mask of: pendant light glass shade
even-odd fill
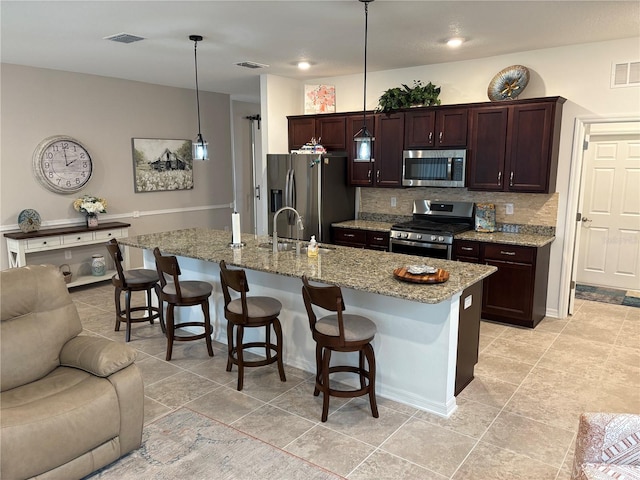
[[[363,99],[363,126],[354,137],[354,139],[356,150],[356,161],[371,161],[373,154],[374,142],[374,138],[368,130],[366,124],[366,96],[367,74],[367,54],[368,32],[368,4],[374,0],[358,0],[364,4],[365,8],[365,31],[364,54],[364,76]]]
[[[194,160],[208,160],[208,142],[204,141],[201,134],[199,133],[196,138],[192,143],[192,156]]]
[[[195,79],[197,106],[198,128],[198,133],[195,139],[192,143],[192,154],[193,160],[208,160],[208,143],[203,138],[201,132],[200,112],[199,95],[198,75],[197,56],[197,45],[198,41],[202,41],[203,37],[199,35],[190,35],[189,39],[194,41]]]

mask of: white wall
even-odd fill
[[[134,193],[131,138],[156,138],[193,139],[198,132],[195,94],[194,90],[173,88],[111,78],[6,64],[2,64],[1,79],[0,214],[0,231],[17,230],[17,215],[25,208],[37,209],[43,220],[43,226],[80,224],[85,218],[71,207],[73,200],[86,193],[105,197],[108,202],[108,213],[100,215],[100,220],[115,220],[131,223],[130,235],[196,226],[221,227],[231,224],[230,207],[233,197],[230,115],[230,100],[228,95],[205,92],[200,94],[203,137],[209,142],[211,161],[194,163],[194,188],[190,190],[147,193]],[[38,143],[45,138],[58,133],[78,138],[88,149],[95,163],[92,179],[82,191],[72,195],[62,195],[51,192],[40,185],[32,175],[32,154]],[[0,250],[0,270],[8,267],[6,245],[3,240]],[[141,256],[132,253],[133,264],[141,263]],[[140,211],[141,218],[131,217],[134,210]]]
[[[531,75],[529,84],[522,94],[521,98],[560,96],[567,98],[563,112],[559,158],[557,190],[559,194],[558,217],[556,228],[557,237],[552,246],[547,307],[547,314],[555,316],[564,316],[566,312],[560,310],[561,272],[562,263],[571,259],[563,259],[563,245],[573,240],[565,236],[566,228],[564,222],[568,200],[567,196],[572,155],[574,123],[577,117],[638,115],[640,111],[640,87],[610,89],[611,64],[615,61],[640,61],[640,38],[585,44],[505,55],[470,61],[456,62],[380,72],[367,72],[367,109],[374,109],[377,105],[377,99],[387,89],[405,83],[410,84],[415,80],[429,81],[443,88],[440,97],[443,104],[451,104],[488,101],[487,86],[497,72],[510,65],[521,64],[529,68]],[[336,107],[338,112],[362,110],[362,74],[339,77],[310,79],[304,82],[310,84],[325,83],[336,86]],[[296,102],[294,107],[280,114],[285,115],[300,114],[300,108]],[[295,92],[294,87],[288,84],[285,92]],[[301,105],[303,87],[298,95]]]
[[[258,122],[262,127],[262,122],[252,121],[246,118],[258,115],[260,111],[260,104],[232,101],[233,142],[235,197],[235,209],[240,215],[242,233],[254,233],[254,198],[253,175],[252,141],[251,129],[253,124],[256,159],[260,159],[262,150],[260,130],[258,130]]]

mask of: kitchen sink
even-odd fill
[[[296,242],[278,242],[278,251],[295,251],[296,247]],[[318,254],[325,254],[334,251],[336,248],[327,246],[322,246],[318,248]],[[273,243],[260,243],[257,247],[272,250],[273,248]],[[307,245],[301,245],[301,253],[306,254],[307,252]]]

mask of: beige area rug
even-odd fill
[[[338,476],[295,456],[186,408],[182,408],[145,426],[141,448],[87,477],[91,479],[123,480],[128,479],[144,480],[207,479],[223,480],[232,479],[326,480],[343,479]]]

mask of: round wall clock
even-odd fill
[[[33,173],[37,180],[46,188],[54,192],[63,194],[76,192],[83,188],[91,178],[93,167],[91,158],[86,148],[77,140],[69,136],[57,135],[45,139],[37,145],[33,155]]]

